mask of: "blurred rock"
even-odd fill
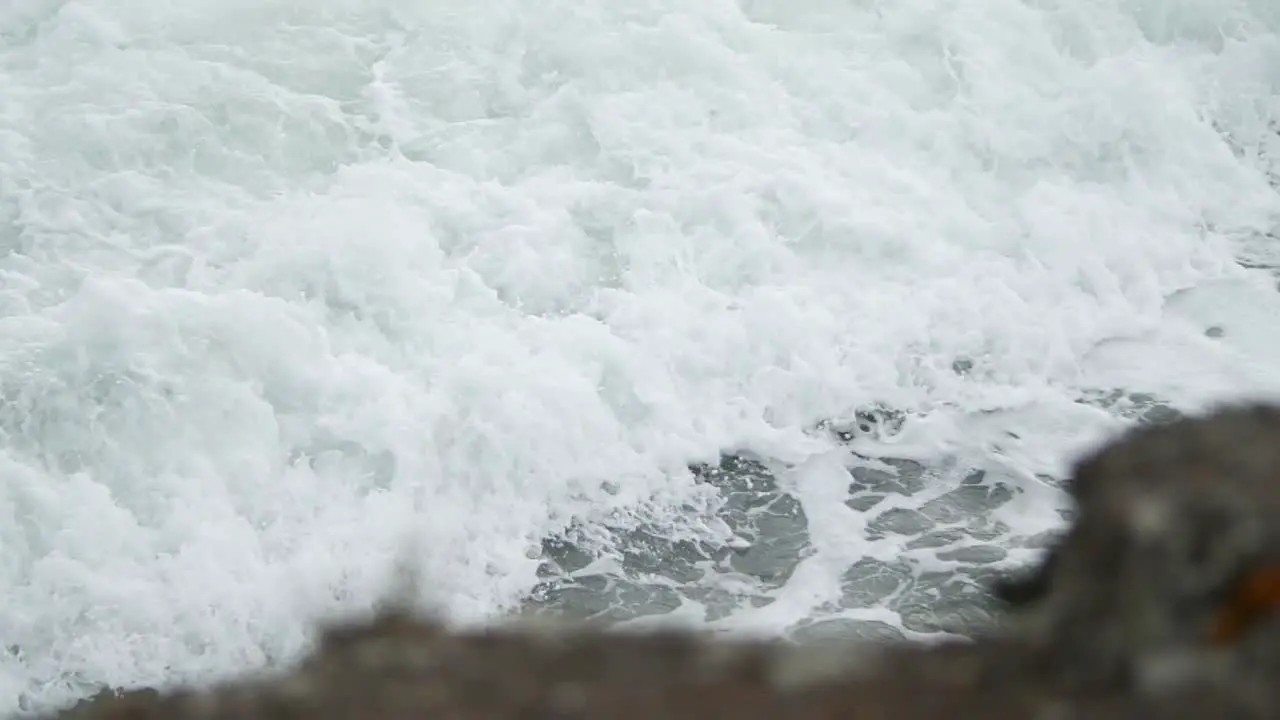
[[[940,588],[948,582],[969,583],[976,599],[962,612],[981,612],[977,586],[998,584],[1012,613],[992,613],[991,631],[973,642],[908,643],[881,628],[837,618],[793,630],[800,643],[740,640],[672,630],[626,633],[532,618],[488,630],[461,631],[395,611],[326,629],[315,652],[295,668],[203,689],[101,695],[61,715],[92,720],[281,720],[578,718],[582,720],[699,719],[1020,720],[1280,718],[1280,624],[1275,617],[1280,605],[1280,516],[1280,409],[1248,406],[1135,430],[1080,461],[1070,485],[1078,505],[1073,526],[1052,543],[1045,562],[1002,584],[982,574],[917,573],[906,564],[866,559],[851,567],[845,578],[850,603],[885,603],[922,628],[942,627],[949,612]],[[973,482],[965,499],[988,503],[995,486]]]
[[[86,720],[360,720],[565,718],[630,720],[722,718],[726,720],[849,718],[881,720],[1030,720],[1049,717],[1071,719],[1265,717],[1267,698],[1236,696],[1207,687],[1180,688],[1152,698],[1114,693],[1085,695],[1059,686],[1035,650],[999,641],[929,646],[839,641],[804,643],[731,641],[672,631],[622,634],[581,628],[529,627],[454,633],[431,621],[388,613],[369,622],[328,629],[315,653],[293,671],[277,676],[161,695],[145,691],[95,699],[61,716]]]
[[[998,592],[1016,612],[1009,628],[1031,641],[1052,649],[1081,681],[1094,685],[1162,685],[1192,678],[1239,685],[1251,680],[1268,686],[1280,664],[1280,523],[1280,408],[1253,405],[1227,407],[1201,417],[1182,418],[1163,425],[1138,427],[1078,462],[1069,486],[1077,505],[1076,521],[1039,566],[998,584]]]

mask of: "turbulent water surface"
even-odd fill
[[[0,716],[55,707],[104,686],[160,685],[287,663],[308,647],[313,619],[370,608],[402,559],[421,567],[427,604],[463,623],[531,610],[633,622],[674,622],[789,636],[927,637],[977,631],[988,621],[983,579],[1031,557],[1069,511],[1058,484],[1074,456],[1133,421],[1156,421],[1235,396],[1280,396],[1280,299],[1271,269],[1280,264],[1280,5],[1271,0],[642,0],[186,0],[6,0],[0,13]]]

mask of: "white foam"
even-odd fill
[[[1221,341],[1197,340],[1202,312],[1167,299],[1180,291],[1246,281],[1232,255],[1276,226],[1280,200],[1266,182],[1280,158],[1266,124],[1280,116],[1280,13],[1272,0],[1127,0],[815,3],[795,0],[440,2],[23,0],[0,8],[0,587],[0,713],[64,702],[94,683],[151,684],[249,668],[301,652],[311,616],[372,604],[411,532],[421,546],[437,602],[462,621],[508,610],[536,580],[529,547],[567,523],[619,512],[656,515],[706,498],[684,467],[733,447],[800,462],[826,450],[805,428],[873,402],[933,414],[915,445],[979,454],[988,440],[963,418],[974,410],[1019,412],[1023,440],[1006,464],[1029,478],[1115,425],[1104,413],[1067,415],[1078,388],[1113,381],[1155,388],[1181,406],[1275,387],[1273,316],[1245,308],[1264,296],[1227,290],[1209,314],[1230,326]],[[827,597],[834,578],[817,576],[760,622],[773,627]],[[855,552],[857,537],[832,528],[811,568]],[[1053,497],[1037,495],[1025,517],[1048,518]],[[962,356],[974,364],[963,378],[949,369]]]

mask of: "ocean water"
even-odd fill
[[[559,612],[632,624],[685,623],[744,633],[920,638],[979,631],[987,620],[983,580],[1032,557],[1070,513],[1058,484],[1077,455],[1134,422],[1157,421],[1236,397],[1280,397],[1280,4],[1270,0],[637,0],[415,0],[8,0],[0,5],[0,716],[55,708],[99,689],[197,681],[289,662],[307,649],[316,620],[370,609],[407,561],[420,572],[423,604],[459,623],[488,622],[517,612]]]

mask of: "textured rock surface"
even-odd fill
[[[1018,582],[1004,585],[1000,593],[1022,611],[1014,627],[1034,641],[1052,647],[1077,671],[1104,682],[1166,682],[1184,671],[1215,668],[1241,682],[1252,675],[1265,684],[1278,667],[1280,636],[1273,619],[1280,604],[1280,479],[1280,408],[1259,406],[1226,408],[1206,417],[1182,419],[1164,426],[1139,428],[1079,462],[1070,485],[1079,510],[1071,528],[1043,565]]]

